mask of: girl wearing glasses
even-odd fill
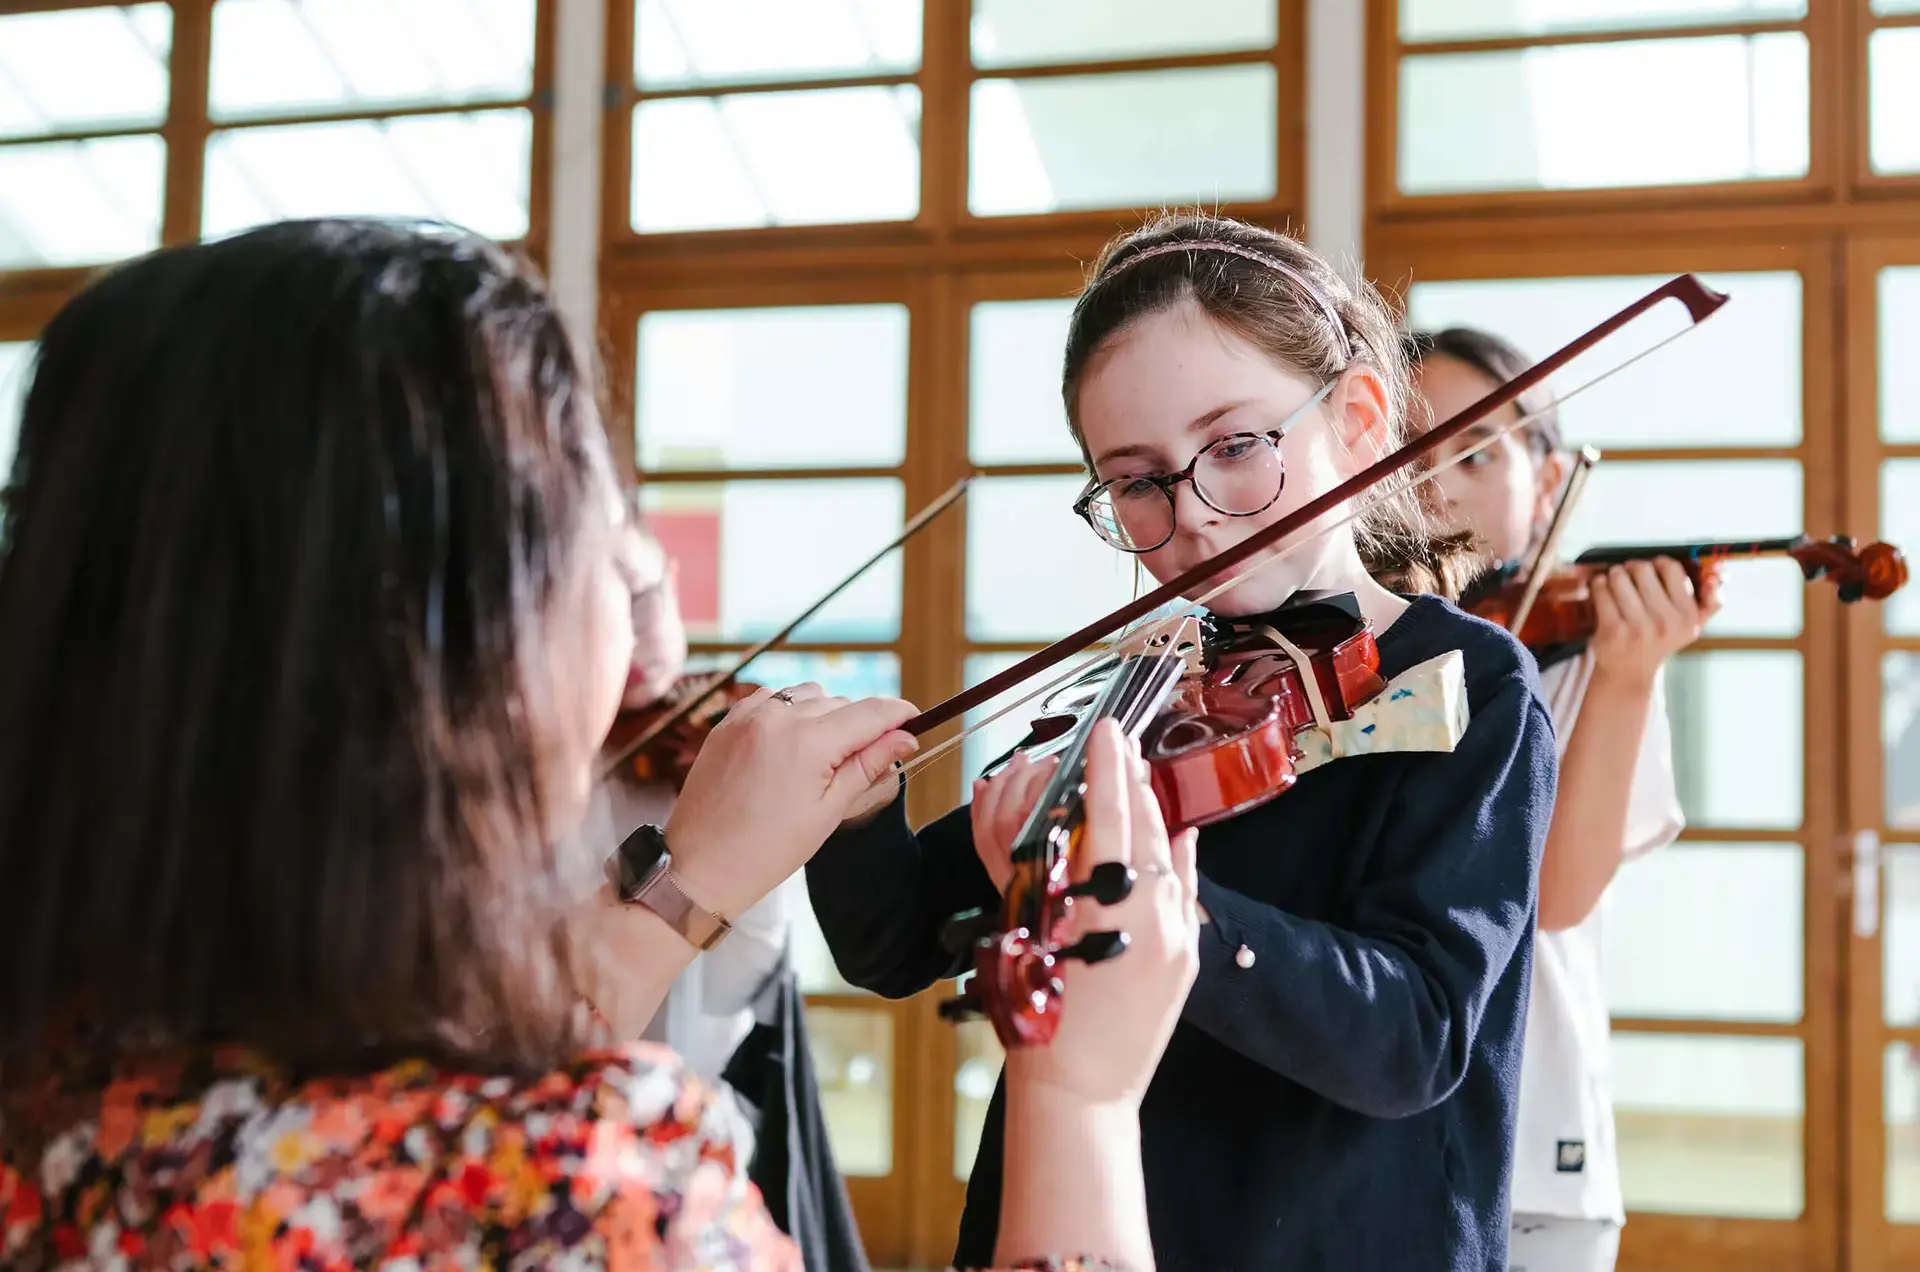
[[[1241,568],[1242,584],[1211,603],[1220,620],[1253,620],[1310,597],[1350,605],[1372,622],[1388,679],[1450,649],[1463,652],[1471,722],[1451,753],[1370,754],[1308,771],[1286,795],[1200,832],[1201,972],[1139,1114],[1152,1241],[1161,1269],[1336,1267],[1357,1272],[1504,1267],[1511,1151],[1540,859],[1556,772],[1552,733],[1531,660],[1510,636],[1434,595],[1400,595],[1375,582],[1372,571],[1398,571],[1412,592],[1452,592],[1474,565],[1468,539],[1433,534],[1416,490],[1403,485],[1297,551]],[[1407,363],[1388,311],[1293,238],[1206,216],[1174,216],[1115,241],[1099,259],[1073,313],[1062,380],[1066,411],[1090,473],[1075,510],[1102,539],[1167,580],[1301,506],[1401,443],[1410,395]],[[937,940],[940,921],[959,910],[997,904],[1008,847],[1049,766],[1018,760],[974,789],[973,802],[913,834],[900,799],[858,813],[808,865],[809,892],[843,975],[890,997],[915,993],[961,969]],[[1004,1092],[994,1094],[956,1251],[961,1262],[987,1256],[1001,1199]]]

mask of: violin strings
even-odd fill
[[[1271,554],[1195,598],[1182,602],[1170,602],[1175,608],[1173,613],[1143,617],[1132,627],[1115,634],[1110,645],[1122,645],[1164,634],[1180,621],[1203,611],[1210,601],[1283,560],[1302,547],[1360,518],[1392,495],[1381,493],[1356,499],[1346,514],[1319,525],[1303,527],[1298,536],[1278,545]],[[1431,465],[1406,484],[1405,490],[1417,489],[1523,426],[1547,415],[1697,329],[1704,319],[1680,329],[1540,406],[1483,435],[1478,441],[1442,462]],[[1019,696],[999,710],[960,731],[942,743],[919,754],[902,768],[901,775],[907,778],[964,743],[966,738],[1027,704],[1098,662],[1106,652],[1078,664],[1065,676]]]

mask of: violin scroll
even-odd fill
[[[1855,550],[1850,539],[1838,538],[1811,545],[1818,553],[1798,558],[1809,580],[1826,575],[1837,583],[1839,599],[1846,604],[1863,600],[1884,601],[1908,582],[1908,567],[1902,552],[1891,544],[1877,541]]]

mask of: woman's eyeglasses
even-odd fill
[[[1187,482],[1201,501],[1223,515],[1240,517],[1259,514],[1277,501],[1284,487],[1285,469],[1279,445],[1294,423],[1325,398],[1334,386],[1330,381],[1275,429],[1261,432],[1238,432],[1218,437],[1202,448],[1182,471],[1161,475],[1123,475],[1092,486],[1075,501],[1073,508],[1106,543],[1131,554],[1153,551],[1171,541],[1176,525],[1176,486]]]

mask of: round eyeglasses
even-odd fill
[[[1279,444],[1298,419],[1327,396],[1333,386],[1330,382],[1272,431],[1231,433],[1211,440],[1180,472],[1161,475],[1122,475],[1088,488],[1072,507],[1106,543],[1128,553],[1145,553],[1169,543],[1176,527],[1176,486],[1187,482],[1204,505],[1226,516],[1245,517],[1263,512],[1277,501],[1284,487],[1285,469]]]

